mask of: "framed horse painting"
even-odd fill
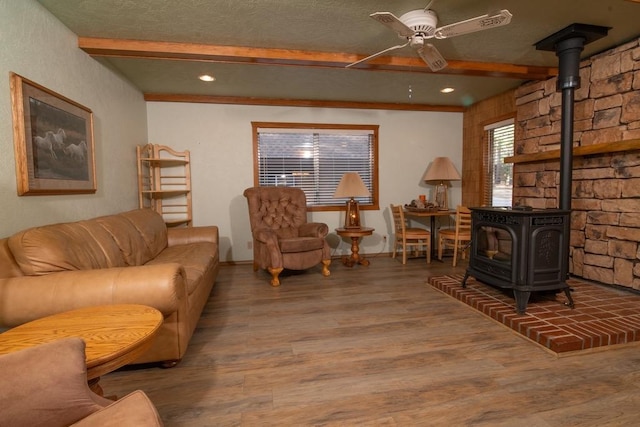
[[[93,129],[93,115],[91,110],[61,95],[12,72],[10,77],[13,120],[14,146],[18,195],[40,195],[96,193],[96,183]]]

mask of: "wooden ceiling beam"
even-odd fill
[[[90,55],[98,57],[110,57],[193,61],[250,64],[334,68],[342,68],[365,57],[366,56],[345,53],[282,49],[243,47],[185,43],[78,37],[78,46]],[[530,80],[542,80],[557,75],[557,67],[549,67],[467,61],[450,60],[446,68],[438,72],[438,74],[448,74],[510,78]],[[353,67],[354,70],[416,72],[433,73],[419,57],[382,56]]]
[[[198,103],[276,106],[301,107],[336,108],[359,109],[375,109],[409,111],[463,112],[465,111],[465,107],[443,105],[411,104],[373,102],[337,101],[313,100],[282,99],[268,98],[202,95],[163,94],[159,93],[146,93],[144,96],[145,101],[154,102],[175,102]]]

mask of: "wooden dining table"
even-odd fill
[[[427,209],[413,208],[405,206],[404,209],[404,213],[405,217],[417,219],[430,218],[431,244],[432,259],[437,254],[436,239],[436,218],[449,216],[457,214],[455,210],[445,210]]]

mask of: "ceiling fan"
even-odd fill
[[[399,18],[390,12],[376,12],[369,16],[396,32],[400,38],[407,39],[406,43],[388,48],[346,66],[348,68],[367,61],[391,51],[409,46],[415,49],[419,55],[432,71],[438,71],[446,67],[447,63],[435,46],[424,41],[432,38],[443,39],[510,24],[512,14],[506,9],[447,25],[437,28],[438,20],[436,12],[429,8],[435,0],[433,0],[423,9],[412,10],[404,14]]]

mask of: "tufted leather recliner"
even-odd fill
[[[245,190],[243,194],[247,198],[252,235],[254,256],[253,264],[254,272],[260,268],[268,270],[272,275],[271,286],[280,286],[279,275],[284,269],[304,270],[321,263],[323,276],[330,276],[329,266],[331,262],[330,255],[330,248],[325,238],[328,233],[328,226],[323,223],[307,222],[307,209],[305,193],[301,189],[293,187],[253,187]]]

